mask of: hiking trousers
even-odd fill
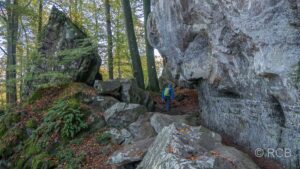
[[[170,96],[165,96],[166,108],[168,112],[170,109],[170,104],[171,100]]]

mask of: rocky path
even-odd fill
[[[39,164],[51,164],[61,168],[67,168],[71,163],[79,168],[88,169],[92,168],[99,169],[155,169],[159,168],[164,169],[179,169],[183,168],[188,169],[200,168],[217,169],[280,169],[277,167],[260,167],[248,155],[236,148],[236,146],[229,141],[224,144],[224,137],[200,125],[198,101],[198,97],[196,91],[191,89],[176,89],[176,98],[172,105],[171,111],[165,111],[164,107],[159,94],[149,93],[136,87],[135,81],[130,80],[113,80],[115,81],[98,82],[93,88],[80,83],[70,84],[59,88],[55,87],[51,87],[41,91],[41,97],[37,97],[32,103],[16,113],[20,115],[20,122],[15,127],[26,128],[26,131],[34,131],[26,126],[28,120],[36,119],[36,127],[48,124],[43,118],[47,115],[47,111],[56,100],[69,97],[78,99],[82,106],[90,110],[85,120],[88,128],[82,131],[69,141],[62,144],[59,133],[50,133],[54,139],[56,144],[49,140],[49,149],[53,152],[58,149],[65,153],[70,152],[68,156],[72,162],[61,160],[58,154],[51,154],[44,159],[40,159]],[[30,165],[30,159],[36,159],[39,153],[30,157],[22,163],[25,165]],[[14,153],[11,158],[11,160],[20,158],[22,154]],[[42,137],[36,140],[38,142],[46,138]],[[27,142],[26,137],[24,137],[22,141]],[[14,144],[19,144],[22,140],[20,140]],[[42,130],[40,131],[42,134],[46,131]],[[23,150],[27,151],[24,146]],[[48,150],[43,149],[46,153]]]

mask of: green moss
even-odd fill
[[[43,95],[42,92],[44,90],[40,89],[38,90],[31,95],[28,100],[29,101],[27,102],[31,104],[34,103],[38,100],[42,98]]]
[[[1,141],[0,144],[0,156],[4,156],[5,154],[5,152],[7,148],[6,149],[6,144],[5,143]]]
[[[105,145],[109,144],[109,143],[111,139],[111,134],[109,133],[103,132],[105,133],[102,133],[98,136],[96,138],[97,143],[102,144],[100,145]]]
[[[0,121],[0,138],[6,133],[7,129],[6,125],[4,123]]]
[[[22,130],[22,129],[15,127],[6,132],[2,137],[0,141],[0,155],[3,156],[7,156],[11,154],[17,146],[20,141],[24,139],[23,136],[24,136]]]
[[[7,127],[10,126],[14,123],[16,123],[20,121],[20,117],[21,118],[19,113],[12,112],[8,112],[4,115],[4,119],[3,120]]]
[[[38,125],[36,120],[34,119],[29,119],[28,121],[27,119],[25,126],[27,127],[25,128],[29,128],[33,129],[37,128],[37,124]]]
[[[83,138],[76,138],[78,139],[74,139],[70,141],[70,144],[74,144],[79,145],[83,142]]]
[[[84,159],[85,159],[86,155],[85,153],[79,153],[81,154],[76,155],[72,149],[68,148],[66,149],[62,149],[57,153],[57,157],[60,163],[62,164],[66,164],[66,168],[71,169],[79,169],[81,168],[81,164]]]
[[[43,153],[37,155],[33,157],[32,162],[32,169],[46,169],[54,167],[55,165],[51,160],[51,156],[47,153],[43,152]]]

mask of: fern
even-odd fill
[[[46,118],[45,117],[45,121],[49,123],[48,131],[49,130],[60,130],[61,134],[62,137],[67,138],[74,138],[76,134],[77,134],[82,130],[88,127],[84,120],[85,117],[83,112],[85,111],[81,109],[79,102],[75,99],[70,99],[68,100],[60,100],[54,104],[54,106],[50,109]]]

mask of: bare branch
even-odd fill
[[[8,56],[8,54],[0,45],[0,49],[4,54]]]

